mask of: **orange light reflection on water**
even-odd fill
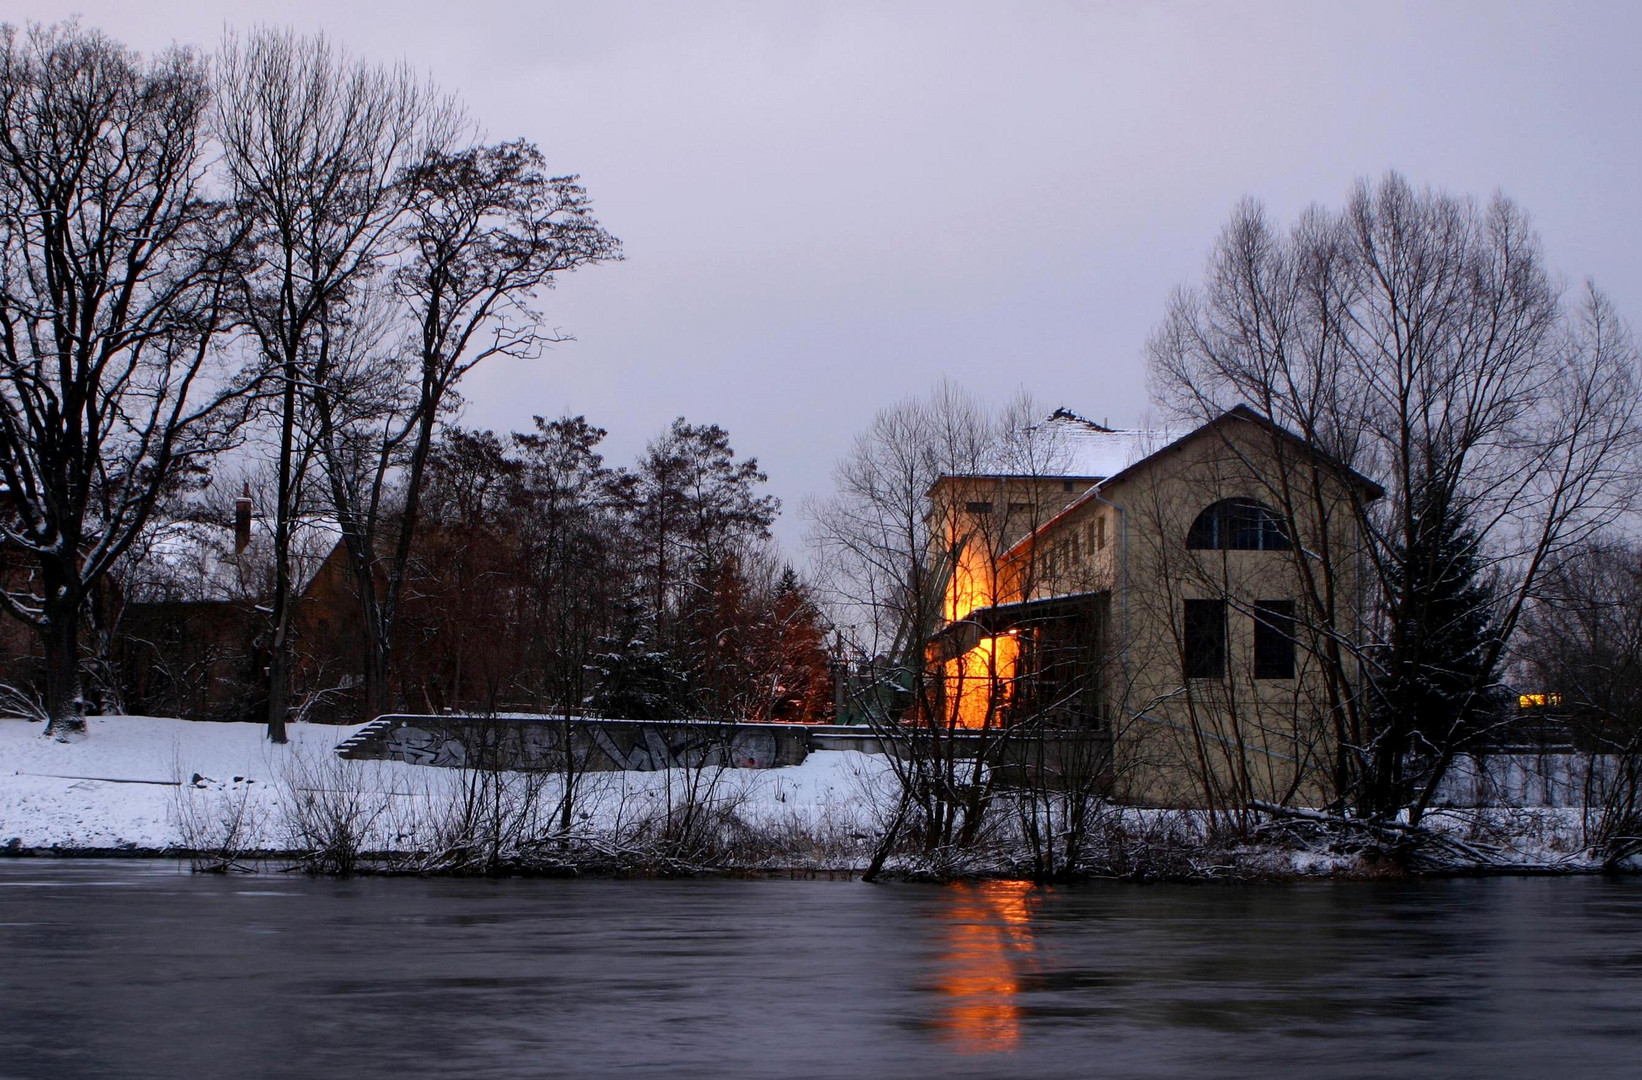
[[[952,886],[946,893],[951,903],[942,921],[944,954],[936,988],[945,998],[938,1025],[960,1051],[976,1054],[1014,1049],[1020,1041],[1021,1008],[1019,1000],[1022,976],[1035,949],[1030,918],[1040,892],[1027,882],[992,882]]]

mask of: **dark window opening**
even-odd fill
[[[1063,483],[1063,492],[1070,492],[1074,491],[1074,482],[1070,480],[1065,480]]]
[[[1225,672],[1227,631],[1226,604],[1225,600],[1185,600],[1184,605],[1183,648],[1183,666],[1185,679],[1222,678]]]
[[[1008,510],[1010,514],[1024,514],[1030,511],[1031,505],[1025,502],[1012,502],[1008,504]]]
[[[1188,532],[1187,547],[1191,549],[1232,550],[1289,550],[1292,544],[1280,518],[1272,509],[1255,500],[1244,498],[1232,498],[1214,503],[1199,514]]]
[[[993,509],[993,504],[988,501],[967,502],[965,508],[968,513],[976,515],[981,515],[990,514]]]
[[[1256,602],[1254,614],[1254,678],[1259,679],[1293,679],[1295,671],[1295,604],[1291,601],[1264,600]]]

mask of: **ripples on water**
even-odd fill
[[[1642,1071],[1642,881],[1532,879],[1237,887],[1096,885],[1047,891],[1009,882],[939,887],[831,881],[486,881],[192,877],[166,864],[0,862],[0,1077],[578,1076],[823,1077],[1366,1076],[1630,1076]]]

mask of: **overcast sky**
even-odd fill
[[[367,58],[407,61],[459,95],[490,137],[537,141],[555,171],[580,173],[603,223],[626,243],[627,261],[566,277],[546,304],[549,322],[577,336],[538,362],[490,362],[464,384],[469,426],[524,429],[533,414],[583,413],[609,431],[608,458],[625,463],[675,415],[726,426],[739,453],[757,456],[787,508],[777,534],[798,555],[802,498],[827,491],[831,467],[878,408],[949,378],[984,396],[1027,391],[1118,426],[1140,421],[1147,407],[1140,353],[1173,285],[1196,279],[1218,229],[1239,197],[1258,196],[1286,221],[1311,202],[1340,203],[1354,179],[1398,168],[1415,182],[1482,197],[1502,189],[1533,214],[1554,265],[1573,283],[1592,276],[1632,321],[1642,320],[1642,154],[1636,140],[1642,100],[1638,4],[1000,4],[695,3],[148,0],[5,1],[3,18],[53,20],[71,13],[145,51],[175,40],[212,46],[224,26],[269,22],[325,32]]]

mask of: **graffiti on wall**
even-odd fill
[[[741,730],[725,739],[725,732],[685,726],[663,728],[653,725],[640,725],[631,730],[614,731],[603,725],[591,729],[592,741],[616,769],[650,771],[671,768],[689,768],[720,765],[743,768],[769,768],[776,764],[779,748],[775,733]]]
[[[389,734],[385,747],[389,756],[411,764],[447,767],[463,767],[467,762],[466,748],[460,739],[408,726],[396,728]]]
[[[387,756],[413,764],[452,767],[480,766],[490,763],[499,768],[563,769],[572,758],[578,769],[652,771],[671,768],[729,767],[740,768],[772,768],[781,762],[781,745],[776,731],[726,725],[677,724],[673,725],[597,721],[567,730],[562,724],[527,724],[434,731],[408,725],[392,729],[382,747]]]

